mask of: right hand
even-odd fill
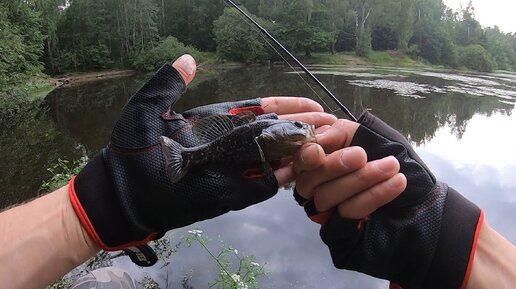
[[[294,161],[294,169],[298,174],[295,193],[296,198],[311,218],[322,225],[320,233],[322,239],[329,248],[334,264],[337,268],[353,270],[391,281],[406,289],[417,288],[458,288],[467,282],[469,270],[483,216],[481,210],[445,184],[436,181],[432,174],[403,136],[374,116],[366,112],[357,123],[341,120],[317,137],[319,143],[329,155],[325,156],[317,147],[307,146],[296,154]]]

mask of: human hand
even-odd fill
[[[295,155],[293,169],[298,174],[295,196],[312,220],[322,224],[320,234],[322,239],[329,248],[334,264],[337,268],[353,270],[391,281],[405,288],[459,288],[463,282],[467,282],[472,253],[475,249],[475,241],[483,219],[482,211],[443,183],[438,182],[407,141],[396,131],[367,112],[360,118],[359,123],[341,120],[317,136],[318,142],[329,155],[325,156],[321,148],[308,144]]]
[[[250,111],[262,119],[282,118],[305,121],[317,126],[334,123],[336,117],[322,112],[322,107],[315,102],[304,98],[276,97],[215,104],[199,107],[180,113],[173,112],[173,104],[177,101],[189,82],[194,78],[196,69],[194,59],[184,55],[171,65],[165,65],[132,97],[124,108],[113,131],[110,144],[100,155],[94,158],[70,184],[70,196],[75,210],[90,237],[104,250],[117,250],[144,244],[163,235],[166,231],[220,215],[231,210],[238,210],[272,197],[285,180],[269,172],[263,177],[254,179],[242,178],[242,172],[247,168],[241,164],[233,166],[210,164],[194,169],[176,183],[169,179],[160,141],[161,136],[166,136],[186,147],[201,145],[201,141],[193,135],[192,123],[215,114],[231,116],[243,111]]]

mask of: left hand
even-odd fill
[[[172,65],[166,65],[133,96],[123,110],[111,136],[111,143],[96,157],[83,170],[70,184],[70,197],[77,215],[90,236],[104,250],[116,250],[144,244],[153,239],[160,237],[169,230],[221,215],[231,210],[238,210],[270,198],[277,192],[278,186],[291,180],[279,171],[258,179],[245,179],[241,177],[244,168],[240,166],[227,166],[210,164],[191,171],[177,183],[171,182],[167,175],[163,153],[160,144],[160,136],[166,136],[187,147],[198,145],[198,140],[192,136],[192,122],[214,114],[231,114],[247,110],[266,118],[285,118],[307,122],[317,126],[328,125],[336,120],[334,116],[323,113],[320,105],[306,98],[275,97],[209,105],[195,108],[179,114],[171,109],[195,74],[195,61],[189,56],[183,56]]]

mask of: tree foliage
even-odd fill
[[[496,68],[496,64],[491,55],[480,45],[476,44],[472,44],[461,49],[460,56],[459,60],[460,64],[470,69],[479,71],[484,72],[491,72]]]
[[[44,36],[41,32],[41,21],[40,14],[36,12],[33,8],[26,3],[21,1],[8,0],[0,4],[0,92],[8,90],[10,86],[17,85],[25,82],[32,76],[41,73],[43,67],[40,61],[43,54],[43,44]]]
[[[202,61],[204,56],[197,50],[193,47],[185,45],[172,36],[170,36],[163,41],[157,46],[143,52],[138,55],[134,61],[133,66],[139,70],[148,71],[154,71],[164,64],[179,57],[184,54],[189,54],[193,56],[198,61]]]
[[[217,19],[214,24],[215,41],[217,45],[217,53],[223,58],[235,61],[243,62],[247,63],[268,61],[274,57],[274,52],[268,45],[252,27],[248,25],[242,25],[242,20],[239,12],[232,8],[227,8],[222,16]],[[272,26],[262,19],[259,19],[253,15],[256,20],[271,30]]]
[[[223,0],[194,0],[188,1],[166,0],[3,0],[0,6],[0,90],[22,83],[45,70],[49,74],[119,67],[135,67],[139,69],[153,69],[163,63],[165,57],[177,54],[172,51],[180,51],[178,42],[184,43],[184,48],[195,53],[194,48],[201,51],[218,52],[220,58],[245,62],[263,62],[275,57],[257,31],[238,14],[226,11]],[[479,67],[476,60],[457,56],[457,51],[465,51],[484,56],[487,52],[495,63],[494,68],[516,71],[516,33],[504,33],[497,27],[484,29],[475,18],[475,10],[471,1],[457,12],[449,9],[439,0],[240,0],[244,7],[248,9],[255,19],[270,30],[287,47],[295,53],[302,53],[308,56],[313,52],[324,52],[355,51],[357,55],[366,56],[373,50],[399,50],[413,57],[423,59],[431,63],[450,66]],[[470,45],[480,45],[486,52],[474,49]]]

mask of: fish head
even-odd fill
[[[262,151],[264,152],[265,156],[268,161],[281,159],[282,157],[293,154],[304,144],[316,141],[315,134],[315,127],[300,121],[281,120],[273,123],[264,129],[259,137],[261,145],[263,143]]]

